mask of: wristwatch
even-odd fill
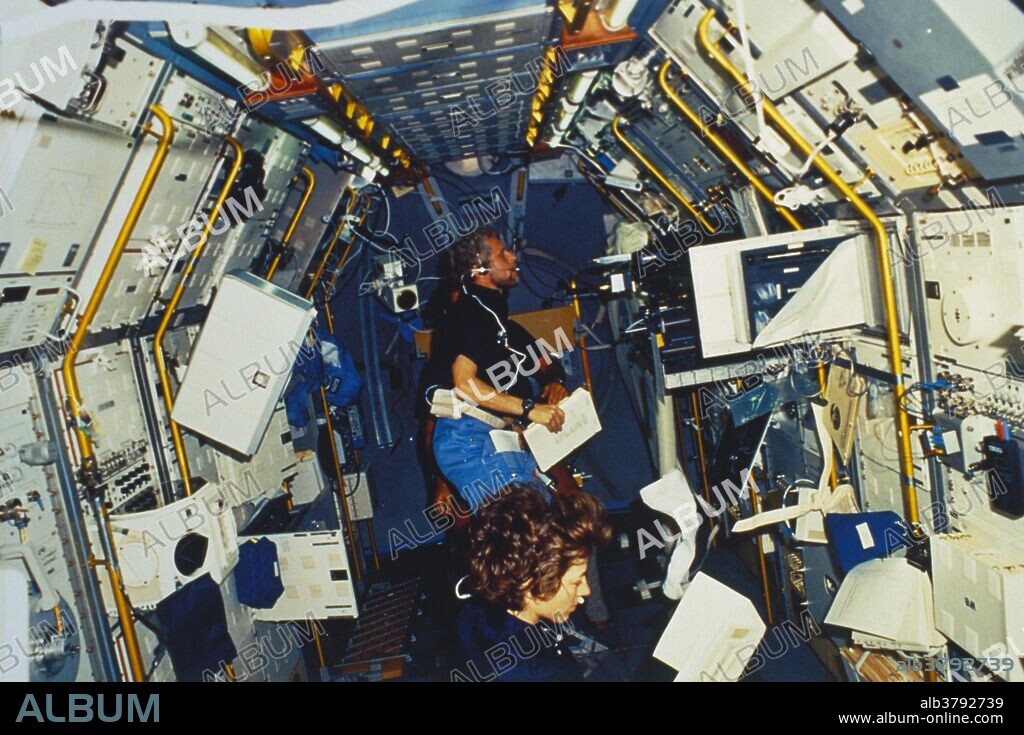
[[[528,398],[522,400],[522,410],[520,416],[520,420],[527,420],[530,413],[536,406],[535,400]]]

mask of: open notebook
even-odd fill
[[[546,471],[599,432],[602,428],[590,392],[580,387],[557,405],[565,412],[565,420],[562,430],[554,434],[545,426],[538,424],[531,424],[524,432],[525,439],[541,471]]]

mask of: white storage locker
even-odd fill
[[[247,455],[256,453],[284,390],[315,313],[311,302],[248,273],[235,272],[225,276],[198,337],[172,413],[173,419],[181,425],[213,441]]]

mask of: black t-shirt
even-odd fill
[[[544,351],[526,329],[508,318],[508,300],[503,292],[470,284],[460,291],[457,299],[433,334],[430,357],[421,377],[421,409],[436,388],[452,388],[452,365],[461,354],[477,365],[477,378],[486,381],[499,391],[523,399],[538,399],[534,380],[541,384],[561,375],[557,362],[544,376]]]
[[[569,646],[574,640],[572,627],[568,624],[556,625],[545,622],[530,626],[501,609],[475,599],[465,602],[457,615],[456,624],[458,643],[449,676],[451,681],[558,682],[584,682],[583,671],[569,650]]]

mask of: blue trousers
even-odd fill
[[[497,452],[489,434],[493,429],[482,421],[469,417],[458,419],[441,418],[437,421],[433,437],[433,448],[436,461],[445,478],[451,483],[470,507],[473,513],[490,498],[497,496],[502,489],[511,484],[529,484],[534,481],[544,488],[543,481],[535,478],[538,468],[536,461],[530,453],[523,451]]]
[[[497,452],[489,435],[493,429],[481,421],[468,417],[457,419],[442,418],[437,421],[433,437],[433,448],[436,462],[447,480],[454,486],[474,514],[490,498],[497,496],[503,488],[513,483],[528,485],[539,491],[548,491],[545,481],[538,477],[539,468],[531,453],[523,451]],[[609,614],[604,600],[595,554],[588,568],[587,580],[592,592],[585,602],[585,612],[592,621],[608,621]]]

